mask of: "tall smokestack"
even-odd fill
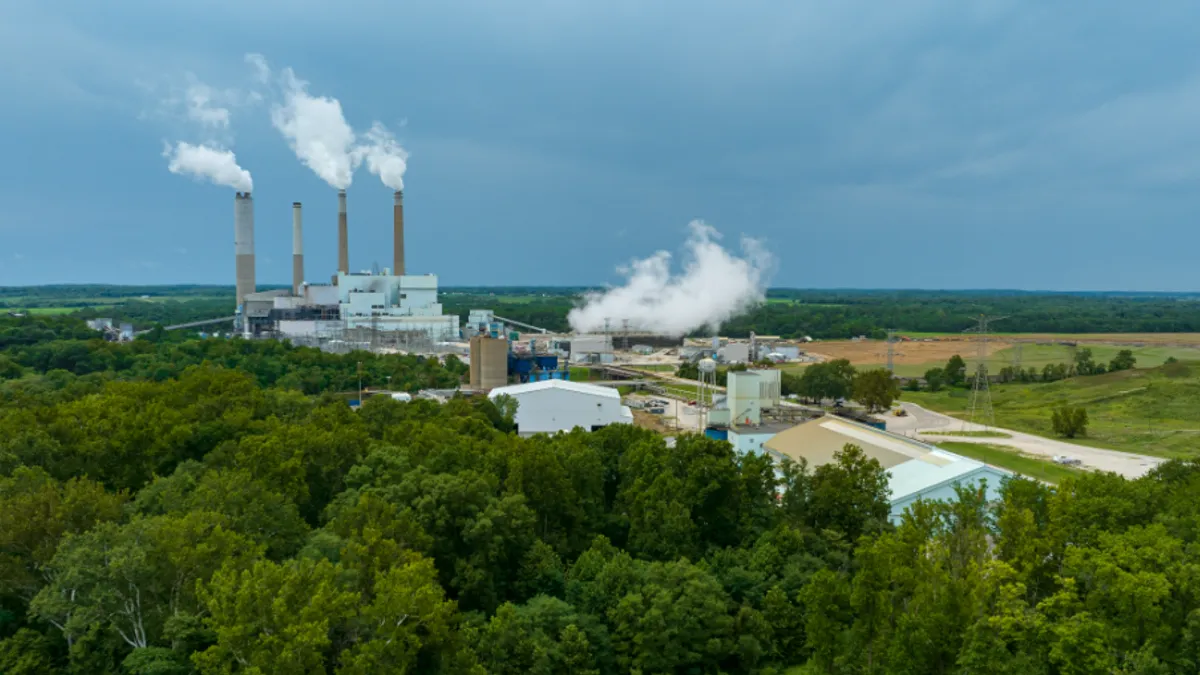
[[[296,296],[301,295],[304,279],[303,250],[302,221],[302,206],[300,202],[293,202],[293,291]]]
[[[235,243],[236,265],[236,301],[238,306],[243,305],[247,295],[255,292],[254,217],[252,196],[250,192],[236,192],[235,197]]]
[[[347,207],[346,202],[346,191],[343,189],[338,191],[338,271],[345,274],[349,274],[348,251]]]
[[[400,276],[405,275],[405,252],[404,229],[403,198],[403,190],[396,190],[394,196],[394,274]]]

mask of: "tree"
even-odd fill
[[[607,629],[597,618],[580,612],[574,607],[558,598],[539,596],[522,605],[505,604],[499,608],[482,633],[478,651],[483,665],[494,675],[508,675],[572,673],[578,675],[612,672],[613,653]]]
[[[856,541],[862,534],[878,531],[886,526],[890,510],[888,480],[888,475],[877,459],[867,457],[859,446],[848,444],[834,454],[834,462],[817,467],[811,478],[807,511],[811,525],[818,529],[832,529],[843,533],[850,542]]]
[[[430,559],[418,558],[383,572],[374,583],[374,600],[362,609],[355,621],[357,644],[341,654],[342,666],[338,672],[347,675],[364,675],[383,672],[418,672],[421,652],[430,653],[450,645],[452,625],[456,608],[454,603],[446,600],[443,590],[437,581],[437,573]]]
[[[799,395],[811,400],[831,399],[835,400],[847,398],[852,394],[856,370],[847,359],[839,359],[826,362],[813,364],[805,369],[798,384]]]
[[[200,585],[200,598],[210,614],[210,624],[216,635],[216,644],[192,657],[200,673],[210,675],[238,672],[281,672],[316,675],[327,672],[325,656],[332,643],[331,631],[354,615],[361,597],[343,589],[338,582],[338,568],[327,561],[301,559],[282,563],[260,561],[249,569],[226,568],[214,575],[211,581]]]
[[[1066,438],[1074,438],[1080,435],[1085,435],[1088,422],[1088,416],[1085,408],[1081,406],[1072,406],[1063,404],[1053,410],[1051,419],[1052,427],[1055,433]]]
[[[671,672],[719,672],[718,665],[735,652],[734,622],[730,614],[730,601],[717,580],[685,560],[652,564],[647,572],[645,584],[622,599],[610,614],[617,648],[618,660],[622,672],[666,673]]]
[[[195,594],[197,582],[204,582],[218,569],[239,570],[261,554],[261,548],[228,528],[228,521],[218,514],[196,510],[183,515],[136,518],[124,526],[106,522],[83,534],[65,540],[56,553],[47,570],[52,581],[38,593],[30,607],[33,614],[62,630],[68,640],[84,633],[95,623],[112,629],[131,649],[159,645],[169,618],[200,612]]]
[[[889,371],[882,369],[863,371],[854,378],[853,393],[854,400],[867,407],[870,412],[888,409],[900,395],[900,389],[896,380]]]
[[[943,370],[946,383],[952,386],[957,386],[963,383],[966,377],[966,364],[963,358],[959,355],[955,354],[948,360],[947,364]]]
[[[1124,349],[1119,351],[1117,355],[1111,361],[1108,370],[1110,371],[1126,370],[1134,368],[1136,364],[1136,359],[1130,349]]]
[[[1078,375],[1083,376],[1094,374],[1096,369],[1096,364],[1093,358],[1093,351],[1089,348],[1083,348],[1076,351],[1074,359],[1075,370]]]
[[[928,390],[932,392],[936,392],[941,390],[945,382],[945,371],[941,368],[934,368],[926,371],[924,377]]]

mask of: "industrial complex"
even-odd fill
[[[893,520],[914,500],[953,497],[954,485],[986,483],[993,498],[1008,472],[887,431],[885,422],[842,411],[835,415],[787,400],[782,394],[781,369],[753,365],[812,361],[805,342],[751,334],[749,340],[687,339],[622,330],[580,335],[562,335],[496,315],[490,309],[471,309],[465,323],[442,310],[436,274],[409,274],[405,261],[403,192],[393,193],[393,266],[382,270],[352,271],[349,262],[349,225],[346,191],[338,191],[337,252],[338,268],[326,284],[307,281],[304,260],[302,204],[293,202],[293,279],[288,290],[256,291],[253,198],[249,192],[235,193],[236,333],[247,338],[276,338],[333,351],[361,349],[461,356],[469,360],[469,384],[453,392],[426,392],[438,400],[461,392],[511,398],[517,404],[515,424],[520,435],[596,429],[613,424],[633,424],[647,418],[672,421],[674,431],[690,431],[728,442],[737,454],[764,453],[778,462],[803,461],[812,469],[834,460],[835,452],[852,443],[889,470]],[[675,377],[675,367],[686,362],[696,363],[699,381]],[[749,368],[727,370],[724,386],[716,386],[718,367],[745,363]],[[572,381],[571,368],[588,375],[589,381]],[[408,394],[389,392],[395,400],[412,400]]]

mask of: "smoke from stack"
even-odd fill
[[[256,291],[255,280],[254,231],[254,214],[251,193],[238,191],[235,195],[235,219],[236,301],[238,306],[243,306],[246,296]]]
[[[400,276],[405,275],[405,252],[404,229],[403,200],[403,190],[397,190],[394,194],[394,230],[393,234],[394,246],[394,274]]]
[[[333,98],[311,96],[307,90],[308,83],[298,78],[290,68],[282,70],[283,102],[273,106],[271,116],[273,125],[284,136],[299,159],[332,187],[343,190],[351,184],[353,173],[362,160],[362,155],[356,151],[354,131],[346,121],[339,101]],[[252,62],[261,74],[268,78],[270,72],[264,59],[257,57]]]
[[[681,274],[672,277],[670,266],[671,254],[663,250],[643,260],[635,260],[629,268],[621,270],[627,277],[625,284],[602,293],[588,293],[583,306],[570,310],[568,320],[573,330],[581,333],[602,330],[608,321],[640,330],[680,337],[700,327],[707,327],[716,333],[721,323],[763,301],[773,258],[756,240],[746,238],[742,240],[743,257],[732,255],[716,242],[721,236],[716,230],[700,221],[692,221],[687,245],[688,259]]]
[[[378,176],[385,185],[395,191],[402,191],[404,187],[403,179],[407,169],[408,152],[397,142],[392,134],[380,122],[375,122],[372,127],[365,135],[366,141],[355,149],[355,155],[361,160],[365,159],[369,171]]]
[[[347,214],[346,191],[342,188],[338,193],[338,271],[344,274],[349,274],[348,251],[348,237]]]
[[[302,223],[302,206],[300,202],[293,202],[293,294],[297,296],[301,294],[304,281],[303,246]]]
[[[163,154],[169,161],[168,170],[173,173],[192,176],[198,178],[205,178],[215,184],[230,187],[243,192],[250,192],[253,187],[251,174],[237,164],[235,154],[231,151],[208,145],[195,145],[185,142],[179,142],[174,146],[166,145]]]

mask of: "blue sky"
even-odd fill
[[[1026,0],[667,1],[473,0],[406,2],[7,0],[0,4],[0,140],[0,285],[67,282],[233,283],[232,190],[170,174],[161,155],[164,141],[203,141],[204,133],[162,105],[193,78],[224,91],[246,91],[254,82],[243,55],[255,51],[310,82],[311,93],[336,97],[356,130],[382,120],[411,153],[405,187],[409,270],[439,273],[443,284],[592,284],[616,281],[615,267],[659,249],[678,250],[692,218],[705,219],[733,242],[742,234],[763,239],[778,258],[773,286],[1164,290],[1199,291],[1200,194],[1200,4],[1185,1],[1076,3]],[[308,277],[325,278],[336,264],[336,193],[298,161],[271,123],[267,106],[240,101],[222,138],[254,176],[259,280],[286,283],[290,276],[290,202],[304,201]],[[351,267],[389,264],[391,194],[375,176],[360,168],[349,191]]]

